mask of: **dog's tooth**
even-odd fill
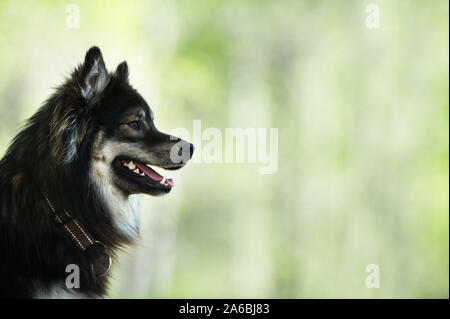
[[[146,175],[142,172],[141,174],[140,172],[140,176],[144,176]]]
[[[166,181],[166,177],[162,177],[164,178],[160,181],[160,184],[165,185]]]
[[[131,170],[134,170],[136,168],[132,161],[131,161],[126,164],[124,165],[127,167]]]
[[[134,173],[139,174],[139,170],[137,168],[133,170]]]

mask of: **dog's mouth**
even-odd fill
[[[172,178],[167,178],[163,176],[158,173],[148,164],[144,164],[140,162],[131,160],[121,160],[122,167],[128,168],[129,171],[135,174],[145,178],[149,178],[153,181],[165,186],[166,187],[171,188],[174,186]]]
[[[118,158],[114,160],[114,166],[121,176],[127,179],[127,181],[132,183],[136,187],[130,187],[137,189],[129,189],[133,193],[137,192],[146,193],[152,195],[157,195],[163,193],[168,193],[174,187],[174,182],[172,178],[168,178],[158,173],[152,165],[141,162],[134,159],[124,158]],[[169,166],[158,166],[164,169],[174,170],[183,166],[181,165],[173,165]]]

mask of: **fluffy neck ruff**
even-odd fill
[[[32,297],[37,289],[46,289],[65,280],[67,274],[65,270],[68,264],[77,264],[80,268],[80,291],[87,296],[101,296],[105,294],[109,277],[97,278],[92,274],[89,263],[84,254],[68,237],[64,230],[53,222],[48,205],[42,194],[46,194],[53,203],[56,209],[65,209],[85,226],[95,239],[103,242],[108,248],[113,260],[118,249],[128,244],[132,244],[138,233],[137,222],[138,216],[132,203],[137,200],[116,192],[107,185],[103,185],[92,175],[92,144],[97,133],[94,123],[83,140],[78,158],[68,164],[61,164],[52,155],[52,148],[49,141],[49,123],[53,114],[53,104],[58,101],[54,96],[31,118],[25,129],[17,135],[0,164],[0,186],[2,190],[0,194],[0,232],[3,238],[0,242],[0,274],[5,280],[2,284],[9,297]],[[39,287],[34,287],[36,282],[41,283]]]

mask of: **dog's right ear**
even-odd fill
[[[86,53],[85,59],[81,69],[81,77],[79,83],[81,91],[81,94],[88,104],[96,99],[106,86],[109,80],[107,71],[103,59],[102,54],[99,48],[94,46],[89,49]]]
[[[123,62],[119,64],[115,72],[115,75],[121,80],[128,83],[129,75],[128,66],[126,61],[123,61]]]

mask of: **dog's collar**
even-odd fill
[[[111,267],[112,261],[105,244],[95,239],[79,221],[74,218],[65,210],[62,212],[58,212],[44,193],[43,195],[52,212],[53,217],[56,223],[64,228],[66,232],[79,249],[85,252],[91,263],[91,268],[96,277],[103,277],[108,273]]]

